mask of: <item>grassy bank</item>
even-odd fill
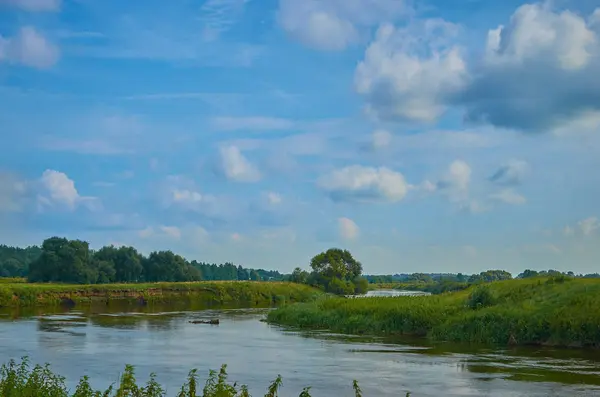
[[[53,373],[48,365],[31,367],[27,359],[23,359],[21,363],[11,361],[0,368],[0,395],[4,397],[159,397],[165,396],[164,388],[156,381],[154,373],[146,384],[139,385],[135,377],[135,372],[133,366],[126,366],[120,381],[104,391],[97,391],[92,388],[89,378],[83,376],[75,390],[69,391],[65,384],[65,379]],[[250,397],[250,393],[247,387],[243,385],[231,384],[227,379],[226,365],[223,365],[220,371],[210,371],[208,378],[203,386],[199,381],[196,369],[190,372],[187,379],[177,395],[179,397]],[[267,389],[265,397],[277,397],[279,392],[283,385],[281,376],[277,376]],[[353,382],[354,397],[362,397],[362,393],[356,381]],[[300,392],[299,397],[311,397],[310,387],[306,387]]]
[[[495,344],[528,344],[578,347],[583,346],[600,347],[600,279],[574,279],[561,277],[501,281],[434,296],[354,299],[332,298],[322,299],[309,303],[289,305],[270,312],[268,316],[268,322],[303,328],[327,329],[337,332],[382,335],[406,335],[425,336],[433,340]]]
[[[0,284],[0,307],[17,307],[42,305],[77,304],[96,302],[109,302],[115,300],[124,300],[139,303],[166,302],[187,300],[204,302],[208,304],[219,304],[242,303],[250,306],[254,305],[277,304],[296,302],[305,302],[313,299],[320,294],[317,290],[304,285],[280,282],[222,281],[208,282],[153,283],[147,284],[110,284],[88,285],[10,283]]]

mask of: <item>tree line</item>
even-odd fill
[[[407,274],[385,275],[364,275],[369,283],[380,284],[403,283],[421,283],[428,284],[432,283],[449,282],[468,283],[472,284],[482,282],[489,282],[513,279],[513,275],[505,270],[488,270],[477,274],[470,275],[459,273],[419,273]],[[560,276],[560,275],[577,278],[600,278],[600,274],[596,273],[582,274],[576,274],[572,271],[564,272],[552,269],[539,271],[527,269],[515,277],[520,279],[533,277],[552,276]]]
[[[250,269],[230,263],[218,264],[210,264],[194,260],[190,262],[183,257],[170,251],[155,251],[145,256],[132,247],[105,246],[97,250],[91,250],[88,242],[80,240],[71,240],[59,237],[45,239],[41,246],[32,246],[25,248],[10,247],[5,245],[0,245],[0,277],[26,277],[28,282],[53,282],[83,284],[110,283],[129,283],[165,281],[174,282],[180,281],[219,280],[253,280],[258,281],[283,280],[286,276],[276,271],[269,271],[262,269]]]

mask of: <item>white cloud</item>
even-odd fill
[[[585,219],[578,222],[578,225],[580,229],[584,236],[588,236],[592,234],[598,229],[600,228],[600,222],[597,217],[590,217]]]
[[[294,126],[294,122],[287,119],[268,117],[254,116],[256,117],[216,117],[212,119],[212,126],[217,129],[226,131],[245,130],[251,131],[262,130],[268,131],[273,130],[284,130],[292,128]]]
[[[392,121],[434,121],[452,107],[465,110],[465,121],[490,124],[499,127],[524,131],[565,133],[565,129],[594,128],[596,133],[599,127],[598,116],[600,109],[600,79],[596,78],[600,65],[600,27],[597,9],[592,15],[583,16],[567,10],[554,10],[550,2],[523,5],[516,9],[508,23],[488,32],[485,51],[467,55],[460,52],[456,26],[436,19],[426,20],[401,29],[386,24],[381,27],[356,70],[356,90],[365,97],[367,108],[376,118]]]
[[[381,120],[404,121],[433,121],[445,111],[447,102],[451,96],[462,90],[466,82],[467,72],[466,65],[457,46],[447,46],[447,39],[457,34],[457,26],[440,20],[430,20],[400,30],[388,24],[382,26],[378,29],[375,40],[370,44],[365,53],[364,60],[357,66],[355,76],[355,87],[357,92],[365,97],[368,113]],[[425,48],[420,47],[424,42]]]
[[[554,11],[549,3],[524,4],[514,12],[508,24],[489,31],[486,54],[461,100],[467,107],[468,120],[483,121],[499,126],[537,131],[551,130],[571,123],[592,111],[600,111],[600,82],[596,78],[600,64],[600,43],[598,35],[598,26],[593,23],[593,16],[588,19],[569,11]]]
[[[84,204],[91,210],[99,209],[101,205],[98,199],[93,197],[85,197],[80,195],[76,189],[74,181],[64,173],[54,170],[49,169],[44,171],[40,179],[40,192],[37,197],[41,210],[45,207],[52,207],[65,208],[69,210],[74,210],[80,204]]]
[[[329,191],[333,199],[338,200],[377,201],[397,202],[404,198],[408,190],[408,186],[402,174],[384,167],[375,168],[356,165],[338,169],[318,179],[318,185],[324,190]]]
[[[338,223],[339,233],[342,238],[346,240],[353,240],[357,238],[359,234],[359,227],[354,221],[350,219],[345,217],[338,218]]]
[[[374,26],[382,22],[393,20],[406,13],[408,9],[403,0],[279,0],[278,21],[282,28],[292,37],[306,46],[321,50],[332,51],[339,51],[359,41],[364,35],[368,27]]]
[[[573,228],[572,227],[567,225],[568,226],[565,226],[563,230],[563,234],[566,236],[570,236],[574,235],[575,232]]]
[[[503,202],[507,204],[516,205],[521,205],[526,203],[526,198],[518,193],[511,189],[504,189],[499,192],[491,194],[490,197],[495,200]]]
[[[239,182],[255,182],[261,179],[261,174],[257,167],[247,160],[236,146],[229,146],[220,148],[221,164],[226,177],[231,180]]]
[[[59,51],[57,47],[49,41],[33,27],[27,26],[20,29],[16,36],[7,38],[0,36],[0,61],[21,64],[40,69],[45,69],[50,67],[57,63],[59,56]]]
[[[523,182],[524,178],[528,175],[530,171],[530,167],[528,163],[524,161],[520,160],[512,159],[505,164],[498,168],[494,173],[489,179],[493,182],[497,184],[504,185],[517,185]]]
[[[37,12],[56,11],[60,9],[61,4],[61,0],[0,0],[0,5],[14,6],[30,12]]]
[[[444,191],[453,199],[459,201],[466,199],[468,196],[468,192],[471,179],[471,175],[472,171],[470,166],[463,160],[455,160],[449,165],[448,169],[442,179],[437,183],[437,188]]]

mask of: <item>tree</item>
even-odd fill
[[[64,238],[53,237],[45,240],[42,245],[42,252],[39,258],[30,264],[29,281],[36,282],[61,282],[79,284],[96,283],[98,276],[97,270],[90,266],[91,262],[91,258],[88,243],[80,240],[68,240]]]
[[[136,282],[140,280],[143,270],[142,262],[143,258],[134,247],[121,247],[117,248],[111,245],[103,247],[101,249],[94,253],[94,258],[100,262],[107,262],[111,263],[114,270],[114,274],[111,281],[121,282],[125,283]]]
[[[357,291],[356,285],[360,284],[358,290],[366,289],[365,283],[361,281],[362,268],[362,264],[354,258],[348,250],[344,250],[337,248],[332,248],[313,257],[310,264],[312,271],[307,280],[308,283],[332,293],[339,294],[351,294]]]
[[[540,274],[538,272],[534,270],[526,269],[525,271],[518,275],[518,278],[529,278],[536,277]]]
[[[160,251],[156,252],[152,252],[143,263],[144,271],[144,277],[145,281],[153,282],[162,281],[176,282],[181,281],[192,281],[199,280],[200,276],[199,271],[190,265],[182,256],[174,254],[172,251]]]
[[[303,270],[299,267],[296,267],[292,273],[290,279],[291,282],[302,284],[306,284],[308,280],[309,276],[309,274],[307,271]]]

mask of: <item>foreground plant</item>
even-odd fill
[[[27,357],[25,356],[19,364],[14,359],[0,367],[0,396],[5,397],[162,397],[166,396],[164,389],[156,380],[155,374],[151,374],[148,382],[143,386],[139,386],[135,377],[134,367],[127,364],[118,386],[112,385],[105,391],[97,391],[92,388],[89,382],[89,378],[85,376],[81,379],[74,392],[70,392],[65,385],[65,378],[54,374],[50,369],[48,364],[31,366]],[[227,366],[223,365],[219,372],[211,370],[201,392],[196,368],[189,372],[187,380],[178,393],[176,397],[251,397],[248,388],[244,385],[230,384],[227,380]],[[268,388],[265,397],[278,397],[283,384],[282,378],[279,374]],[[356,397],[362,397],[362,392],[356,380],[354,380],[353,387]],[[300,392],[299,397],[311,397],[310,387],[306,387]]]

